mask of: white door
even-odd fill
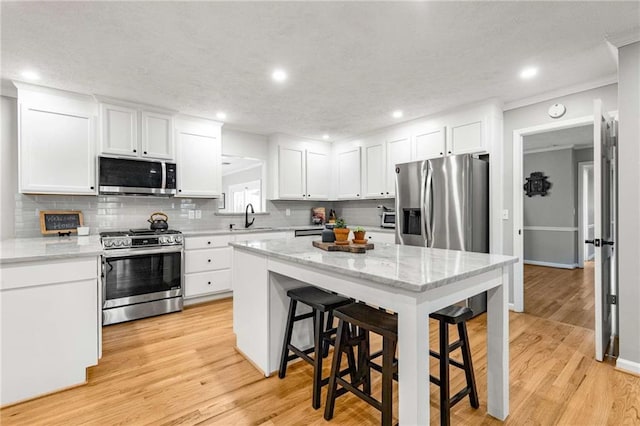
[[[370,198],[380,198],[385,196],[385,163],[384,142],[380,141],[368,145],[364,147],[364,157],[365,177],[364,181],[365,187],[365,197]]]
[[[173,119],[171,115],[152,112],[142,111],[142,148],[143,152],[141,153],[143,157],[164,159],[173,159]]]
[[[178,132],[178,162],[177,166],[178,180],[178,196],[187,197],[194,197],[211,198],[220,196],[221,192],[221,144],[217,137]]]
[[[446,151],[447,155],[454,154],[474,153],[486,151],[483,142],[483,126],[481,121],[476,121],[474,122],[457,125],[451,127],[449,144]]]
[[[414,156],[413,160],[423,160],[445,156],[445,132],[446,128],[439,128],[437,129],[431,129],[417,133],[414,137]]]
[[[327,152],[322,152],[306,149],[306,185],[307,199],[316,200],[329,199],[330,177],[330,154]]]
[[[361,147],[357,147],[338,153],[337,156],[337,171],[338,177],[337,198],[342,199],[360,199],[361,183],[361,155],[360,157]]]
[[[395,196],[395,191],[396,177],[395,168],[396,164],[411,162],[411,149],[410,140],[408,137],[388,141],[386,147],[387,160],[386,165],[386,188],[385,195],[391,196]]]
[[[615,184],[615,172],[616,150],[614,136],[616,123],[603,111],[602,103],[598,98],[594,103],[594,240],[586,240],[586,244],[594,244],[595,250],[595,356],[598,361],[602,361],[611,339],[614,320],[609,296],[617,294],[615,282],[612,278],[615,268],[613,255],[615,236],[614,216],[612,214],[614,204]]]

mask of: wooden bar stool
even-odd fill
[[[288,362],[295,359],[300,358],[313,365],[314,370],[312,407],[316,409],[321,406],[321,387],[328,383],[328,378],[322,379],[322,361],[328,354],[329,346],[333,341],[336,330],[333,326],[333,310],[337,307],[352,303],[352,300],[323,290],[313,286],[307,286],[289,290],[286,295],[290,298],[290,302],[280,363],[279,375],[281,379],[285,377]],[[314,345],[306,349],[301,349],[291,344],[294,323],[312,317],[314,326]],[[297,302],[299,302],[311,307],[312,311],[301,315],[296,315]],[[354,363],[352,352],[350,358],[350,365]],[[312,352],[314,353],[313,358],[308,355]],[[325,323],[325,313],[327,313],[326,326]],[[294,354],[289,354],[290,350]]]
[[[430,350],[430,355],[439,359],[440,379],[430,375],[430,381],[440,387],[440,403],[441,425],[450,425],[450,409],[468,395],[470,399],[470,405],[474,408],[478,408],[479,404],[466,325],[466,321],[473,316],[473,312],[467,307],[453,305],[430,314],[430,317],[439,321],[439,353]],[[450,364],[465,371],[466,387],[450,398],[449,368]],[[456,324],[458,329],[459,341],[449,344],[448,324]],[[460,347],[462,353],[463,363],[450,358],[449,354]]]
[[[324,416],[325,420],[330,420],[333,416],[336,398],[347,392],[351,392],[377,409],[381,411],[382,425],[392,425],[392,390],[394,374],[397,378],[397,362],[395,355],[397,340],[397,316],[360,303],[352,303],[335,309],[334,314],[339,320],[336,337],[335,345]],[[370,371],[372,367],[369,345],[369,332],[381,335],[383,339],[382,360],[382,397],[380,401],[371,396],[371,388]],[[354,348],[358,346],[358,361],[355,366],[356,370],[340,371],[340,365],[343,353]],[[344,377],[348,371],[351,375],[351,382],[346,381]],[[337,389],[338,384],[342,387]]]

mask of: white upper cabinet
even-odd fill
[[[474,121],[458,124],[451,127],[450,132],[450,142],[447,147],[447,154],[477,153],[486,151],[484,140],[486,139],[483,134],[483,121],[481,120]]]
[[[176,121],[177,155],[177,177],[178,197],[218,198],[222,193],[221,163],[221,124],[214,121],[189,117],[179,117]]]
[[[433,128],[417,131],[414,135],[414,153],[413,160],[422,160],[444,156],[446,152],[446,148],[445,143],[446,139],[445,134],[445,128]]]
[[[143,158],[170,160],[174,159],[174,133],[173,114],[169,112],[164,112],[128,103],[111,102],[104,102],[100,104],[100,125],[101,153],[110,155]]]
[[[336,152],[337,172],[337,190],[336,194],[338,199],[361,199],[361,147],[341,148]]]
[[[19,189],[21,193],[69,194],[96,195],[95,153],[96,133],[96,108],[90,97],[47,89],[32,89],[30,85],[16,84],[18,88],[19,118],[18,138],[19,142]]]
[[[307,199],[316,200],[324,200],[329,199],[330,185],[330,152],[326,150],[308,148],[306,151],[306,185]]]
[[[269,163],[271,168],[269,183],[270,187],[269,194],[269,199],[302,200],[327,200],[330,196],[330,184],[331,148],[330,143],[298,138],[288,135],[278,134],[273,136],[269,143]]]
[[[404,163],[411,161],[411,142],[409,137],[401,137],[399,138],[394,138],[387,141],[386,148],[386,185],[385,196],[395,196],[395,189],[396,175],[395,168],[396,164]]]
[[[305,153],[303,147],[291,147],[279,146],[278,161],[278,172],[279,198],[288,199],[306,199],[305,176]]]
[[[386,184],[385,173],[386,169],[385,146],[384,140],[381,141],[368,142],[363,148],[364,178],[364,196],[368,198],[379,198],[385,196],[386,188]]]

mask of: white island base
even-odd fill
[[[398,313],[399,393],[399,419],[401,425],[429,424],[429,313],[487,290],[487,333],[488,387],[486,395],[489,414],[501,420],[505,419],[509,412],[509,368],[507,288],[513,257],[461,252],[382,244],[366,254],[328,253],[311,247],[311,239],[301,238],[295,240],[234,243],[233,268],[234,310],[233,324],[239,350],[266,376],[277,372],[289,301],[286,295],[288,289],[310,284],[377,306],[383,307]]]

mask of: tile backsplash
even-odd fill
[[[168,215],[170,228],[186,231],[210,229],[227,229],[232,222],[238,228],[244,227],[244,215],[217,215],[218,200],[191,198],[167,198],[143,196],[76,196],[16,194],[15,205],[15,236],[20,238],[41,236],[39,218],[39,211],[44,210],[79,210],[83,212],[84,225],[91,227],[91,235],[102,231],[149,227],[147,220],[152,213],[160,211]],[[324,206],[328,213],[331,208],[335,209],[338,216],[345,218],[350,225],[379,226],[380,210],[376,207],[382,204],[393,208],[393,200],[362,200],[358,201],[324,202],[296,201],[267,201],[266,205],[268,214],[255,215],[255,227],[302,226],[311,224],[311,207]],[[201,219],[189,219],[189,210],[201,212]],[[285,215],[288,208],[291,215]]]

